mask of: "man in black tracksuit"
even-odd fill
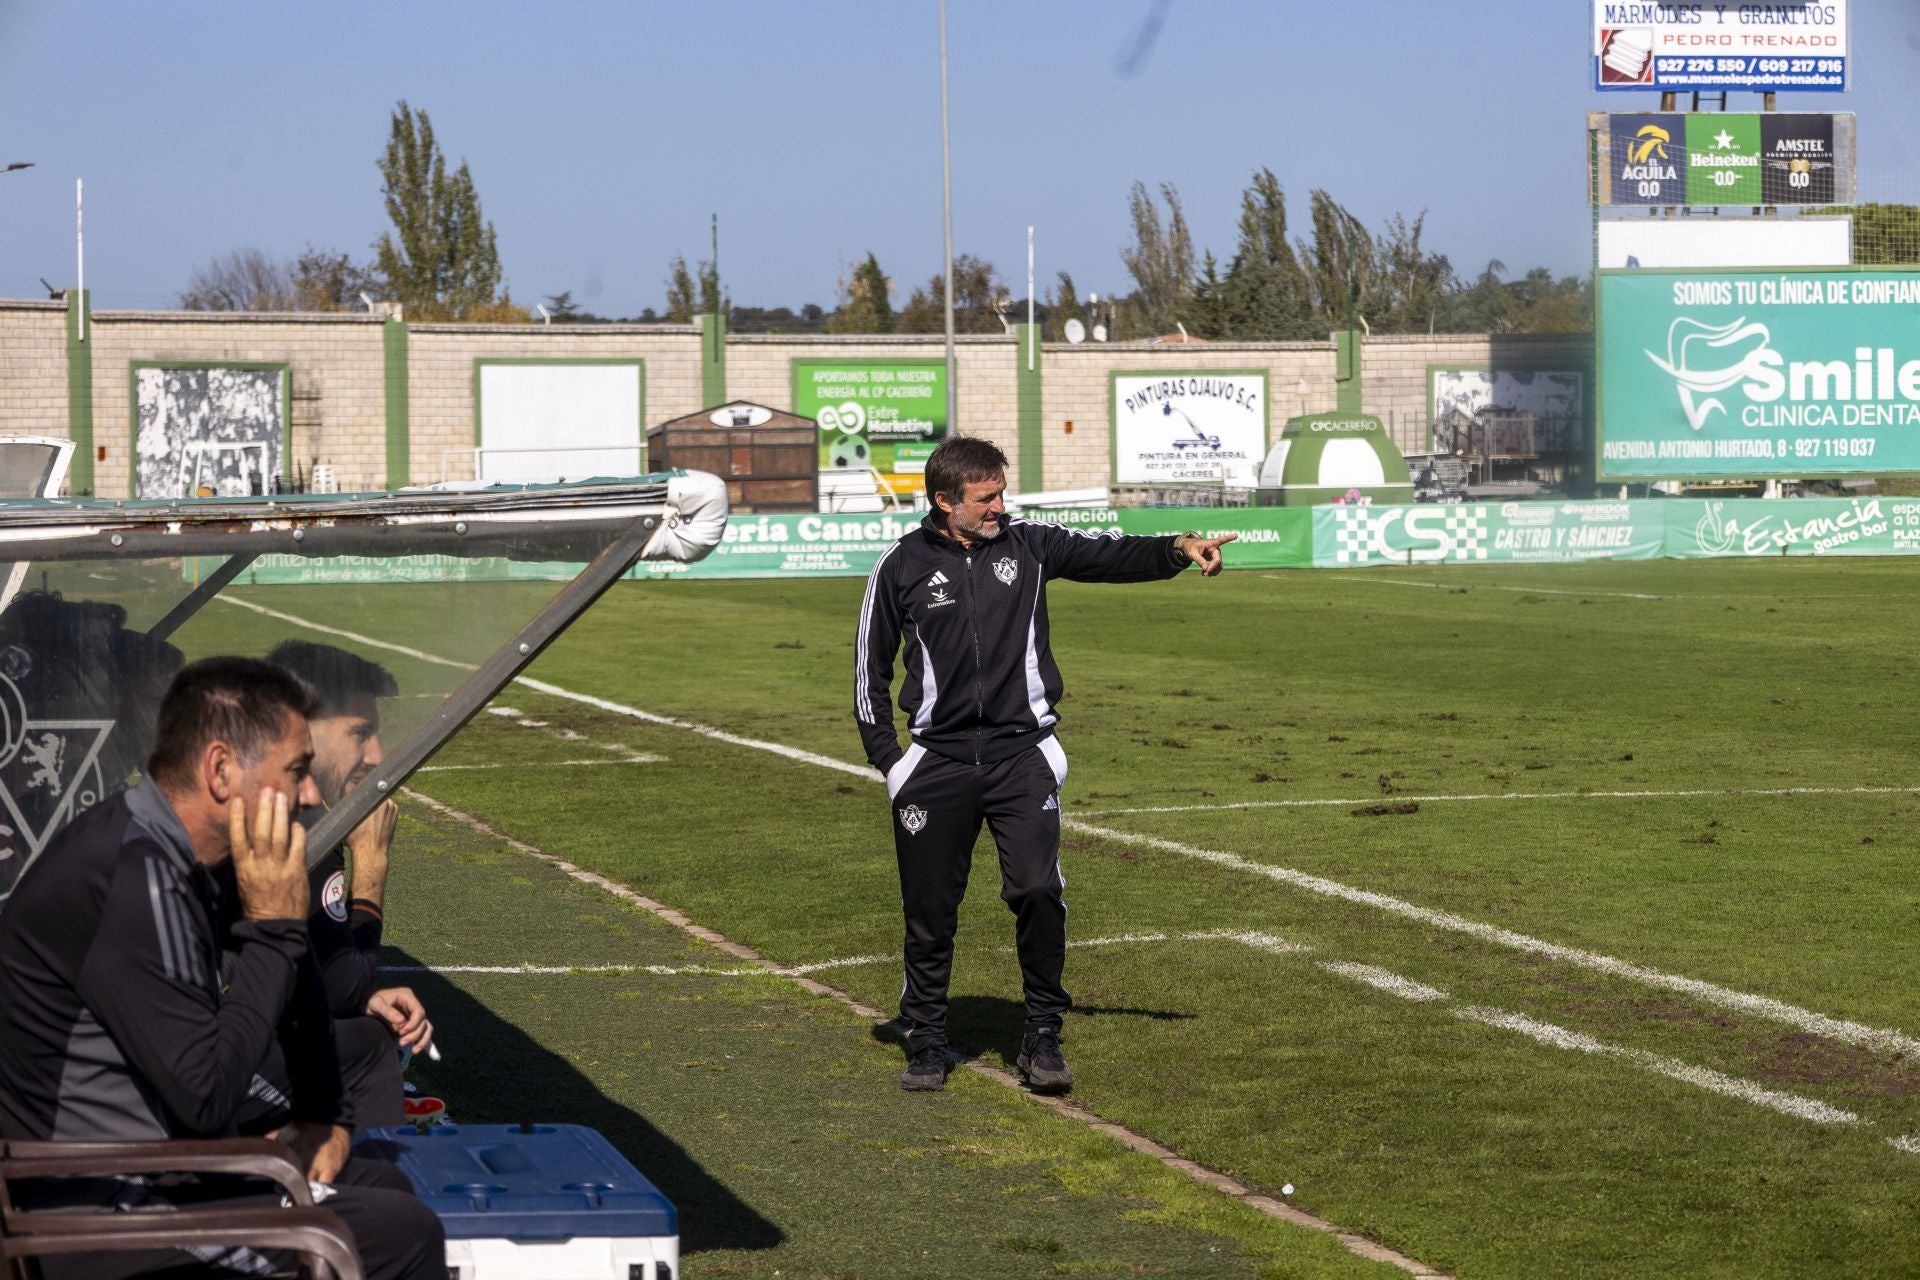
[[[1052,1092],[1071,1087],[1071,1075],[1057,1045],[1064,1013],[1072,1003],[1062,984],[1066,912],[1059,862],[1059,790],[1067,775],[1067,757],[1053,734],[1062,681],[1050,651],[1044,583],[1052,577],[1100,583],[1167,580],[1195,563],[1209,576],[1220,571],[1222,538],[1122,536],[1116,532],[1094,534],[1005,516],[1005,455],[985,439],[955,436],[934,450],[924,478],[933,509],[923,523],[882,554],[868,581],[856,639],[856,713],[869,761],[887,777],[906,928],[902,1015],[908,1025],[908,1066],[901,1087],[928,1091],[945,1085],[947,996],[957,915],[982,819],[999,847],[1004,899],[1014,912],[1027,1022],[1017,1066],[1031,1087]],[[900,705],[909,722],[911,746],[901,751],[889,699],[895,650],[904,651]]]
[[[266,1058],[280,1039],[289,1076],[291,1122],[278,1133],[314,1181],[332,1188],[323,1201],[350,1229],[368,1280],[429,1280],[446,1275],[442,1229],[403,1174],[389,1164],[350,1156],[329,1012],[309,950],[304,839],[291,811],[319,799],[310,777],[312,691],[282,670],[250,659],[212,658],[184,667],[162,702],[148,781],[89,809],[67,827],[26,871],[0,919],[0,1138],[106,1141],[233,1134]],[[30,1190],[28,1208],[84,1204],[135,1211],[190,1205],[279,1204],[278,1192],[201,1176],[183,1179],[72,1179]],[[101,1280],[145,1274],[265,1274],[292,1261],[276,1251],[192,1249],[41,1259],[46,1280]],[[237,905],[226,900],[214,871],[230,861]]]

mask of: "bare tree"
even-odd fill
[[[292,273],[287,263],[251,247],[220,255],[193,270],[186,290],[179,295],[181,307],[189,310],[230,312],[243,311],[285,311],[299,309]]]

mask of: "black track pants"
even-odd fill
[[[1056,740],[1050,739],[1012,758],[980,765],[959,762],[915,745],[890,771],[887,778],[905,918],[904,980],[901,1004],[912,1051],[945,1044],[949,986],[958,910],[966,887],[973,848],[984,819],[999,849],[1003,899],[1014,913],[1028,1028],[1058,1031],[1071,999],[1062,984],[1067,917],[1058,858],[1060,834],[1059,788],[1067,773],[1066,757]]]

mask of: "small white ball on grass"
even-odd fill
[[[1291,1183],[1283,1185],[1280,1192],[1284,1196],[1291,1196],[1295,1190]]]

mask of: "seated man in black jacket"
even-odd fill
[[[229,1135],[276,1036],[288,1036],[292,1121],[279,1132],[352,1232],[368,1277],[414,1280],[445,1276],[441,1225],[391,1165],[349,1157],[329,1016],[318,983],[298,980],[308,949],[304,836],[292,810],[318,799],[310,776],[312,691],[286,672],[256,660],[215,657],[184,667],[163,699],[148,781],[89,809],[65,829],[25,873],[0,919],[0,1136],[27,1139],[133,1139]],[[32,1206],[80,1203],[131,1209],[189,1203],[278,1203],[278,1195],[192,1179],[173,1181],[89,1179],[54,1184]],[[197,1267],[259,1274],[291,1260],[244,1249],[211,1254],[174,1251],[42,1260],[46,1280],[96,1280]],[[230,861],[240,909],[224,908],[212,870]]]
[[[377,949],[381,938],[389,852],[397,817],[396,807],[389,798],[348,836],[344,848],[331,849],[311,869],[309,932],[325,978],[329,1002],[337,1018],[371,1015],[384,1021],[404,1049],[421,1051],[430,1043],[432,1028],[418,999],[410,987],[377,987]],[[317,692],[319,704],[311,720],[314,744],[313,775],[323,808],[331,808],[382,763],[379,700],[397,696],[397,683],[384,667],[338,647],[288,640],[270,652],[267,660],[297,675]],[[350,880],[345,852],[351,854]]]

